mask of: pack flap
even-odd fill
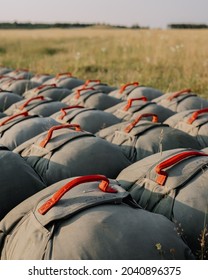
[[[68,191],[64,195],[48,212],[43,215],[38,212],[38,210],[50,197],[51,199],[51,195],[45,196],[42,200],[38,202],[37,206],[35,207],[34,214],[38,221],[44,226],[53,221],[61,219],[68,218],[88,208],[104,204],[120,204],[130,197],[131,198],[130,194],[118,185],[110,184],[111,187],[117,190],[117,193],[113,193],[103,192],[98,188],[100,181],[88,183],[83,183]],[[139,206],[135,203],[132,198],[132,202],[136,204],[134,205]]]
[[[16,125],[16,124],[21,122],[32,118],[39,117],[38,115],[30,115],[26,116],[20,116],[11,120],[12,121],[9,121],[3,125],[1,126],[0,127],[0,133],[3,133],[9,129],[13,126]],[[8,118],[10,117],[8,116],[6,117],[1,119],[1,121],[3,121]]]
[[[182,187],[190,180],[198,174],[203,171],[204,168],[207,168],[208,160],[208,156],[192,156],[188,157],[165,169],[163,170],[166,172],[167,176],[165,183],[161,186],[158,182],[157,184],[158,176],[158,175],[156,171],[156,166],[160,163],[170,158],[174,155],[181,154],[183,151],[180,152],[174,153],[156,163],[149,169],[144,177],[148,180],[153,181],[152,183],[153,189],[154,187],[154,192],[157,192],[165,194],[172,190]],[[184,152],[191,151],[195,151],[187,148]],[[151,184],[149,184],[150,189],[151,188]]]
[[[129,113],[127,114],[132,114],[141,110],[150,105],[155,104],[157,103],[153,102],[149,102],[137,101],[137,104],[133,104],[127,111],[123,110],[123,107],[124,107],[125,107],[126,102],[124,105],[124,106],[122,105],[122,107],[117,110],[118,111],[121,113],[125,114]]]
[[[80,97],[77,100],[79,104],[81,103],[85,103],[86,100],[90,97],[95,94],[103,94],[101,90],[97,89],[99,90],[91,90],[81,93]]]
[[[94,108],[81,108],[77,109],[73,109],[69,111],[68,110],[66,116],[64,116],[63,120],[67,121],[65,122],[69,122],[71,121],[78,115],[86,111],[88,111],[97,110]],[[58,118],[57,119],[58,121]]]
[[[149,122],[150,121],[144,121],[140,120],[138,124],[132,128],[130,132],[128,133],[125,132],[125,134],[133,136],[139,136],[143,134],[149,130],[156,128],[161,128],[161,130],[165,127],[169,127],[169,125],[165,124]],[[119,131],[115,132],[118,133],[119,133]]]

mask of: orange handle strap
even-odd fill
[[[10,86],[14,80],[15,81],[19,79],[15,79],[17,78],[7,76],[8,78],[9,79],[5,81],[5,85]]]
[[[79,99],[80,96],[82,91],[90,90],[94,90],[94,88],[92,87],[84,87],[82,88],[77,90],[75,94],[75,98],[78,99]]]
[[[67,114],[66,111],[67,110],[78,108],[85,108],[83,106],[75,105],[74,106],[70,106],[63,108],[60,110],[62,114],[57,118],[62,120],[66,115]]]
[[[70,77],[72,77],[72,73],[70,72],[64,72],[62,73],[58,73],[55,78],[58,79],[63,76]]]
[[[21,68],[17,69],[13,71],[14,73],[25,72],[29,72],[29,69],[25,68]]]
[[[184,94],[192,92],[191,91],[191,89],[189,88],[185,89],[184,89],[180,91],[173,93],[174,94],[170,96],[167,98],[170,102],[171,101],[175,98],[176,98],[181,95]]]
[[[40,74],[36,74],[35,77],[39,77],[37,78],[44,76],[50,76],[52,74],[46,73],[38,73]]]
[[[136,101],[140,100],[145,101],[147,101],[147,98],[145,96],[141,96],[143,97],[129,99],[126,106],[122,109],[125,111],[129,111],[128,110],[132,105],[133,102]]]
[[[15,81],[24,80],[26,79],[22,76],[18,78],[12,77],[9,78],[11,79],[7,82]]]
[[[145,113],[140,115],[137,118],[127,126],[124,130],[124,132],[129,133],[142,118],[148,117],[152,117],[152,121],[153,123],[157,123],[158,121],[158,116],[156,114],[150,113]]]
[[[75,128],[76,131],[81,131],[81,129],[79,125],[77,124],[62,124],[64,125],[59,125],[51,127],[48,132],[47,136],[40,142],[40,147],[44,148],[50,140],[52,137],[54,131],[57,130],[65,128]]]
[[[100,84],[101,82],[101,80],[100,79],[96,79],[92,80],[88,79],[88,81],[87,79],[84,85],[87,86],[91,83]]]
[[[51,84],[44,84],[39,86],[35,89],[35,93],[37,91],[39,91],[47,87],[55,87],[53,88],[57,87],[55,83]]]
[[[25,103],[20,106],[19,105],[19,110],[22,110],[29,105],[29,103],[33,101],[34,100],[44,100],[44,96],[38,96],[31,98],[25,102]]]
[[[114,189],[109,185],[109,180],[103,175],[85,175],[87,176],[82,176],[74,179],[62,187],[49,199],[38,209],[38,212],[42,215],[44,215],[48,211],[61,199],[64,194],[73,188],[80,184],[84,183],[100,181],[102,182],[99,185],[100,190],[104,192],[116,193],[118,191]]]
[[[125,84],[122,86],[121,87],[119,91],[120,94],[124,92],[128,86],[139,86],[139,83],[137,82],[132,82],[134,83],[129,83]]]
[[[6,75],[0,75],[0,79],[5,78],[12,78],[10,76]]]
[[[192,124],[197,118],[200,114],[207,113],[208,113],[208,108],[203,108],[205,109],[198,110],[194,112],[193,113],[189,119],[187,121],[188,124]]]
[[[176,164],[182,160],[192,156],[208,156],[208,154],[202,153],[204,152],[190,151],[185,151],[173,156],[162,162],[155,167],[155,170],[158,175],[156,181],[158,184],[163,186],[164,185],[166,180],[168,176],[168,175],[163,169],[167,168],[175,164]]]
[[[23,112],[18,114],[16,114],[11,116],[6,119],[0,123],[0,126],[3,126],[4,125],[11,120],[20,116],[24,116],[24,117],[28,116],[28,112],[26,111]]]

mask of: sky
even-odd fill
[[[48,23],[62,22],[71,23],[102,23],[114,25],[120,25],[131,26],[135,24],[142,26],[147,26],[151,28],[166,28],[169,23],[199,23],[208,24],[208,0],[54,0],[0,0],[0,22],[28,22],[35,23],[39,22]]]

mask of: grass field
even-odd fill
[[[140,82],[140,84],[154,87],[166,92],[179,90],[183,88],[190,88],[195,92],[204,97],[208,97],[208,30],[137,30],[115,29],[72,29],[64,30],[58,29],[36,30],[0,30],[0,64],[14,68],[27,68],[36,73],[48,73],[55,74],[68,71],[77,77],[84,79],[98,79],[111,85],[119,86],[124,83],[136,81]]]

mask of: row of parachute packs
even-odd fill
[[[166,93],[154,88],[141,85],[137,82],[129,82],[119,87],[106,84],[97,79],[84,81],[67,72],[54,75],[44,74],[34,74],[26,69],[12,69],[0,66],[0,259],[5,260],[167,260],[199,260],[208,258],[208,136],[208,100],[195,93],[189,88]]]

